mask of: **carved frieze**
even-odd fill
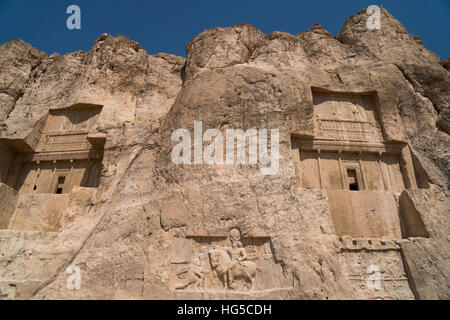
[[[408,279],[402,259],[400,246],[394,240],[366,239],[353,239],[350,237],[343,237],[341,240],[341,248],[344,261],[347,279],[351,282],[352,289],[357,296],[361,296],[367,299],[414,299],[414,295],[409,285]]]
[[[192,236],[184,238],[175,238],[172,244],[171,269],[170,285],[172,290],[179,291],[212,292],[251,292],[278,289],[289,289],[293,287],[293,274],[284,273],[281,265],[275,262],[271,248],[270,237],[256,237],[242,238],[239,230],[233,228],[227,236]]]

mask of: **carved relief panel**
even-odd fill
[[[377,94],[373,92],[358,93],[338,92],[331,92],[324,89],[312,88],[314,119],[314,137],[308,137],[297,134],[292,134],[292,154],[297,186],[302,188],[326,190],[331,215],[337,235],[346,235],[362,237],[387,237],[401,238],[398,203],[393,193],[399,194],[405,189],[417,187],[412,159],[409,147],[406,142],[395,142],[385,141],[378,113],[379,108]]]
[[[184,238],[175,238],[172,244],[170,288],[175,291],[216,292],[237,292],[241,293],[279,289],[288,289],[293,287],[293,276],[284,274],[282,267],[276,263],[273,256],[269,237],[241,238],[240,232],[236,229],[232,229],[228,236],[213,237],[209,236],[195,236]]]
[[[317,136],[318,139],[334,140],[355,141],[374,142],[383,141],[383,138],[377,116],[374,95],[362,95],[338,94],[319,92],[313,93],[314,101],[314,113]]]
[[[23,194],[40,194],[44,193],[62,194],[69,193],[74,186],[91,187],[97,187],[101,176],[104,139],[87,139],[88,133],[99,117],[102,107],[98,105],[78,104],[68,108],[55,110],[50,110],[47,116],[41,119],[35,128],[36,135],[33,139],[36,143],[36,148],[33,153],[16,152],[14,160],[15,166],[9,170],[7,178],[8,184]]]
[[[354,295],[360,299],[388,300],[407,299],[414,299],[414,295],[410,287],[401,256],[400,248],[395,242],[387,240],[369,239],[351,239],[346,237],[341,244],[342,253],[345,263],[346,278],[350,281]]]
[[[37,148],[38,152],[72,151],[77,150],[82,150],[91,148],[91,144],[86,139],[88,131],[96,122],[101,110],[101,107],[76,107],[50,111],[41,134]]]

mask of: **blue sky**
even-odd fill
[[[333,34],[338,33],[347,17],[372,4],[381,5],[389,10],[398,20],[404,24],[410,33],[420,36],[423,40],[426,48],[435,52],[443,59],[450,57],[450,0],[407,1],[403,0],[378,1],[350,0],[341,1],[315,0],[301,1],[267,0],[221,0],[192,0],[188,1],[174,0],[159,1],[143,0],[102,1],[98,0],[43,0],[35,1],[13,0],[0,0],[0,43],[16,38],[20,38],[48,54],[55,52],[62,54],[79,50],[88,50],[102,33],[117,35],[122,34],[137,42],[150,53],[166,52],[185,56],[185,47],[190,40],[203,30],[217,26],[224,27],[240,23],[250,23],[266,33],[277,30],[295,34],[309,29],[314,22],[318,22]],[[73,3],[81,8],[81,30],[67,30],[66,25],[66,8]]]

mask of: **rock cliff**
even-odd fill
[[[175,299],[180,298],[313,299],[449,299],[450,274],[449,183],[450,78],[447,63],[423,47],[421,40],[408,32],[387,10],[381,8],[381,29],[368,31],[366,9],[347,19],[339,35],[333,36],[318,24],[296,35],[280,32],[265,34],[249,24],[200,32],[186,47],[186,58],[164,53],[151,55],[127,37],[103,34],[88,52],[46,55],[17,38],[0,46],[0,149],[1,153],[0,256],[0,297],[10,299]],[[27,154],[33,166],[41,166],[46,150],[40,152],[38,141],[50,118],[72,106],[101,106],[101,111],[86,133],[87,140],[102,147],[98,185],[75,185],[64,195],[41,195],[8,179],[19,155]],[[176,164],[171,160],[173,131],[182,127],[193,133],[195,121],[201,121],[203,129],[279,129],[279,167],[276,175],[262,175],[259,164]],[[81,279],[79,290],[68,287],[68,266],[78,266]],[[353,108],[365,118],[346,119],[338,112]],[[345,190],[356,164],[354,185],[360,192]],[[327,173],[338,169],[337,191],[332,176],[328,184]],[[342,131],[352,132],[361,138],[336,138]],[[319,186],[306,181],[316,175]],[[23,222],[37,215],[35,224]],[[360,132],[348,123],[367,128]],[[343,198],[354,206],[344,208]],[[334,137],[323,138],[327,129]],[[321,127],[327,120],[332,127]]]

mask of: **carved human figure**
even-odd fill
[[[223,283],[225,289],[237,290],[234,280],[238,278],[243,278],[249,285],[250,291],[254,286],[257,266],[252,262],[248,260],[247,254],[242,244],[240,233],[237,229],[230,230],[230,246],[224,249],[215,247],[209,251],[211,261],[211,265]]]
[[[175,290],[183,290],[187,288],[192,288],[198,290],[206,290],[205,281],[206,283],[205,276],[209,271],[202,266],[202,261],[206,253],[206,249],[202,248],[200,252],[199,256],[193,259],[191,265],[181,267],[176,271],[178,278],[183,279],[184,281],[175,285]]]
[[[227,248],[226,252],[230,255],[231,260],[228,267],[228,275],[229,287],[234,290],[234,283],[233,285],[234,278],[234,274],[245,274],[246,278],[252,279],[248,273],[243,262],[247,261],[247,254],[245,250],[242,245],[241,241],[237,240],[231,241],[231,247]]]

